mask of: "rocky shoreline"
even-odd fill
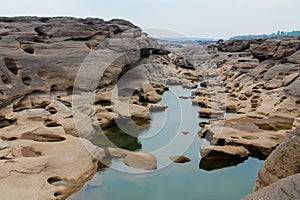
[[[1,181],[7,183],[0,186],[0,190],[4,199],[64,199],[81,188],[85,182],[93,176],[97,169],[110,164],[111,159],[117,159],[132,167],[150,170],[156,169],[157,165],[155,157],[148,153],[139,152],[135,153],[117,148],[107,140],[103,149],[94,145],[84,138],[90,139],[97,134],[103,134],[101,128],[113,127],[116,122],[125,123],[132,120],[137,123],[148,124],[150,119],[150,109],[163,110],[166,106],[154,104],[161,99],[160,94],[167,90],[168,85],[181,84],[187,87],[195,87],[194,81],[200,76],[193,66],[182,58],[165,49],[140,29],[128,21],[122,20],[116,20],[106,21],[92,18],[82,19],[67,17],[44,18],[36,17],[27,17],[5,18],[1,17],[0,22],[0,59],[0,136],[1,140],[0,159],[2,172]],[[114,87],[124,74],[137,66],[142,66],[144,70],[132,73],[127,82],[118,85],[119,99],[114,99]],[[91,102],[85,98],[83,103],[80,98],[90,96],[94,99]],[[94,77],[99,71],[103,72],[102,76]],[[18,192],[13,191],[18,184]],[[94,70],[89,74],[90,69]]]
[[[255,187],[255,193],[243,199],[299,199],[300,191],[297,185],[299,181],[299,128],[293,132],[299,125],[300,109],[299,105],[300,83],[300,37],[284,37],[271,39],[253,39],[226,41],[218,41],[217,43],[201,49],[197,46],[182,48],[178,50],[192,61],[195,67],[204,70],[202,87],[193,93],[193,103],[202,107],[199,111],[199,116],[211,119],[208,123],[201,123],[202,129],[199,133],[199,136],[209,141],[212,146],[201,146],[200,151],[202,158],[200,167],[205,169],[212,170],[211,166],[215,164],[216,168],[236,165],[251,156],[261,159],[267,159],[258,175]],[[225,112],[235,114],[223,118]],[[202,52],[195,56],[195,52]]]
[[[299,173],[299,159],[291,157],[299,154],[298,132],[294,133],[286,138],[289,133],[300,125],[299,77],[300,61],[300,38],[296,37],[285,38],[221,41],[207,47],[193,46],[186,49],[166,49],[154,39],[147,36],[140,28],[125,20],[112,20],[108,21],[92,18],[82,19],[67,17],[46,18],[42,17],[23,17],[7,18],[1,17],[0,22],[0,121],[0,163],[2,171],[0,181],[7,183],[1,185],[0,189],[3,199],[17,199],[21,197],[25,199],[64,199],[77,191],[101,168],[110,165],[112,159],[118,159],[126,165],[139,169],[152,170],[157,168],[156,158],[148,152],[133,152],[121,149],[105,140],[101,148],[87,140],[98,134],[104,134],[102,129],[124,124],[138,124],[147,125],[150,121],[150,110],[163,111],[167,106],[155,104],[161,100],[160,96],[171,85],[182,85],[189,88],[195,88],[197,81],[201,80],[201,87],[193,93],[193,103],[200,106],[199,116],[212,119],[209,123],[204,124],[199,136],[208,140],[212,146],[201,147],[202,161],[212,162],[229,161],[235,165],[251,156],[263,159],[268,157],[257,179],[256,190],[266,187],[277,191],[286,180],[292,184],[300,178],[292,175]],[[287,149],[291,155],[279,166],[288,165],[290,170],[280,176],[268,178],[268,170],[276,166],[274,163]],[[223,118],[225,112],[234,114],[234,116]],[[254,199],[263,192],[244,198]],[[279,185],[274,186],[278,180],[286,177],[290,179],[279,181]],[[289,189],[292,195],[299,195],[299,190],[295,192]],[[288,163],[292,158],[295,162],[294,167]],[[182,156],[172,158],[177,162]],[[209,170],[210,165],[202,164]],[[14,190],[18,184],[18,193]]]

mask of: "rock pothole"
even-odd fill
[[[21,150],[22,156],[27,157],[38,157],[42,155],[42,154],[41,152],[36,150],[31,147],[25,147]]]
[[[258,129],[267,130],[273,131],[286,130],[290,130],[293,126],[292,122],[290,123],[278,122],[274,122],[276,123],[256,123],[254,124],[260,128]]]
[[[19,70],[14,60],[15,59],[8,58],[4,58],[4,61],[5,65],[9,71],[15,75],[19,74],[18,73],[18,69]]]
[[[16,121],[16,119],[8,119],[3,116],[0,115],[0,129],[11,125],[15,123]]]
[[[64,185],[68,185],[69,183],[65,181],[60,177],[58,176],[53,176],[55,177],[51,177],[47,179],[47,182],[52,185],[57,186]]]
[[[3,136],[2,135],[1,140],[6,141],[13,141],[19,139],[16,137],[7,137]]]
[[[6,76],[8,75],[2,74],[1,77],[2,82],[7,85],[11,84],[11,80],[10,77]]]
[[[28,133],[24,133],[21,137],[20,139],[31,140],[39,142],[61,142],[65,140],[65,138],[57,135],[51,134],[40,134]]]
[[[27,86],[30,86],[31,85],[31,81],[32,81],[31,77],[27,76],[26,76],[22,78],[22,83]]]
[[[64,195],[63,196],[62,192],[55,192],[54,195],[57,199],[58,198],[62,199]]]
[[[56,127],[63,126],[61,124],[51,119],[46,119],[44,123],[46,127]]]
[[[53,115],[57,113],[58,112],[56,108],[52,107],[47,107],[46,109],[49,113]]]
[[[107,100],[100,100],[95,102],[96,105],[107,106],[111,106],[112,104],[112,102]]]
[[[35,50],[34,52],[34,48],[30,47],[25,47],[27,48],[23,48],[24,52],[28,53],[29,54],[34,54]]]

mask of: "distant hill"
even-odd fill
[[[276,37],[293,36],[300,36],[300,31],[293,31],[289,32],[279,31],[276,33],[269,34],[255,35],[244,35],[231,37],[229,40],[240,39],[257,38],[271,38]]]

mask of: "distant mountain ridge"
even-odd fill
[[[230,40],[241,39],[258,38],[270,38],[277,37],[294,36],[300,36],[300,31],[294,31],[296,30],[290,32],[278,31],[277,32],[277,33],[268,34],[254,35],[244,35],[234,36],[229,39]]]

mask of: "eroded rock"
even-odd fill
[[[79,190],[83,185],[102,166],[96,166],[103,161],[107,167],[110,163],[109,152],[95,146],[83,138],[92,138],[97,135],[100,129],[114,126],[117,120],[122,120],[132,122],[149,123],[150,118],[149,109],[164,109],[164,106],[152,106],[161,99],[160,95],[172,84],[182,84],[188,87],[195,87],[195,82],[200,74],[193,65],[181,57],[167,50],[154,39],[147,36],[140,28],[125,20],[114,20],[106,21],[94,18],[81,19],[69,17],[56,17],[52,18],[30,17],[2,18],[0,20],[0,26],[5,28],[0,33],[0,101],[0,158],[1,172],[0,179],[6,183],[0,186],[3,199],[65,199],[71,194]],[[125,154],[119,158],[124,163],[132,167],[153,170],[157,168],[157,162],[154,156],[148,153],[134,152],[119,150]],[[20,185],[18,193],[15,192],[15,185]],[[127,73],[128,79],[124,81]]]
[[[261,189],[254,193],[246,196],[247,197],[242,198],[242,200],[258,200],[256,199],[267,200],[271,199],[274,200],[292,200],[299,199],[300,197],[299,180],[300,182],[300,175],[298,172],[298,174],[286,177],[266,187]]]
[[[228,145],[224,146],[201,146],[200,149],[200,153],[202,157],[202,159],[213,160],[237,160],[241,159],[242,160],[247,158],[250,154],[250,153],[247,149],[242,146],[231,146]]]
[[[178,163],[182,163],[180,164],[186,163],[191,161],[190,158],[187,157],[183,155],[178,155],[180,156],[171,156],[170,158],[173,162]]]
[[[108,148],[109,152],[112,157],[118,159],[122,162],[130,167],[147,170],[153,170],[157,169],[157,161],[155,157],[151,154],[146,152],[133,152],[121,149],[112,148]]]
[[[289,134],[285,140],[274,150],[264,163],[261,168],[258,174],[256,181],[255,187],[254,191],[260,190],[260,189],[272,184],[281,179],[295,174],[299,173],[300,167],[300,157],[299,153],[300,149],[300,126],[296,130]]]

